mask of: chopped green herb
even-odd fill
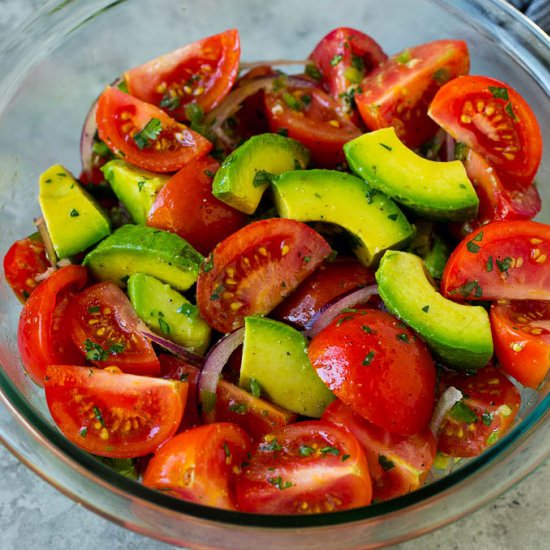
[[[77,210],[73,208],[70,212],[70,217],[78,217],[80,215],[78,211],[79,210]]]
[[[147,123],[142,129],[142,130],[136,133],[133,138],[138,148],[142,150],[149,146],[151,141],[155,141],[159,136],[162,131],[162,126],[161,121],[157,118],[151,118]]]
[[[402,52],[396,57],[396,61],[400,64],[404,64],[408,63],[411,59],[411,53],[409,49],[407,49]]]
[[[176,109],[180,106],[181,102],[180,98],[176,95],[172,95],[168,92],[163,95],[163,96],[160,102],[160,107],[169,110],[167,111],[172,111]]]
[[[492,445],[497,442],[500,436],[500,432],[497,430],[491,433],[487,439],[487,445]]]
[[[430,308],[430,306],[428,305],[426,305],[422,307],[422,311],[426,313],[428,313]]]
[[[507,273],[512,264],[513,261],[511,257],[507,257],[502,260],[496,259],[496,263],[497,267],[501,273]]]
[[[504,100],[508,101],[509,99],[508,89],[504,87],[489,86],[488,88],[490,92],[494,98],[504,99]]]
[[[248,408],[246,404],[244,403],[233,403],[229,405],[229,410],[237,414],[242,415],[246,414],[248,412]]]
[[[367,203],[371,205],[374,199],[374,198],[379,192],[378,190],[374,188],[371,188],[366,191],[365,195],[367,199]]]
[[[380,142],[379,145],[385,149],[389,151],[392,151],[392,147]]]
[[[493,270],[493,257],[491,256],[489,256],[486,262],[486,271],[488,272],[492,272]]]
[[[100,410],[97,406],[94,406],[93,409],[93,413],[95,418],[100,422],[101,426],[105,427],[104,418],[103,420],[102,414]]]
[[[308,456],[312,455],[315,451],[315,449],[309,446],[305,445],[301,445],[299,449],[299,452],[300,456]]]
[[[214,266],[214,259],[213,254],[210,254],[205,260],[202,265],[203,272],[206,273],[212,270]]]
[[[481,231],[472,238],[472,241],[477,242],[481,242],[483,238],[483,231]]]
[[[303,94],[300,99],[305,107],[306,105],[306,107],[311,104],[312,99],[311,95],[307,94]]]
[[[470,424],[477,422],[477,416],[473,410],[469,406],[465,404],[463,400],[461,400],[455,403],[448,413],[451,418],[459,422],[464,422]]]
[[[450,291],[449,294],[453,295],[456,294],[460,294],[464,298],[468,298],[473,293],[475,297],[482,297],[482,289],[479,285],[478,280],[472,280],[474,281],[469,281],[465,283],[465,284]]]
[[[483,412],[481,416],[482,423],[487,426],[489,426],[492,424],[493,418],[493,414],[489,412]]]
[[[398,214],[396,213],[392,214],[391,214],[387,216],[389,220],[396,221],[398,217]]]
[[[478,253],[480,249],[480,246],[472,241],[468,241],[466,244],[466,247],[469,252],[474,253]]]
[[[125,80],[122,80],[117,86],[118,89],[126,93],[128,93],[128,88],[127,84]]]
[[[441,85],[442,85],[449,81],[451,77],[451,76],[450,72],[445,68],[444,67],[437,69],[433,74],[433,80],[437,83]]]
[[[344,454],[342,457],[342,461],[344,461],[348,460],[351,456],[350,454]]]
[[[394,462],[390,459],[384,455],[379,455],[378,460],[379,465],[381,466],[384,471],[388,471],[394,468],[395,466]]]
[[[88,313],[92,314],[101,312],[100,311],[100,306],[92,306],[88,307]]]
[[[197,307],[190,303],[184,303],[179,307],[177,308],[176,312],[184,315],[189,318],[193,318],[197,317],[198,312]]]
[[[398,339],[406,343],[409,343],[409,338],[408,334],[404,333],[401,333],[397,335],[397,339]]]
[[[340,454],[340,450],[334,447],[328,446],[327,447],[321,448],[320,451],[323,455],[325,455],[329,454],[335,456],[339,456]]]
[[[311,257],[309,256],[304,256],[303,260],[305,264],[306,263],[309,263],[311,261]]]
[[[262,442],[258,448],[262,451],[270,452],[274,452],[282,450],[282,448],[278,442],[275,438],[272,441],[268,442]]]
[[[514,111],[511,103],[507,103],[505,107],[505,111],[513,120],[517,120],[517,117]]]
[[[282,98],[285,103],[286,103],[288,107],[295,111],[301,111],[302,105],[300,101],[295,97],[291,94],[287,92],[282,93]]]
[[[92,145],[92,149],[93,153],[94,153],[102,158],[108,158],[111,156],[111,152],[107,145],[102,141],[100,140],[95,140]]]
[[[325,260],[326,262],[333,263],[336,259],[338,255],[338,251],[333,249],[330,253]]]
[[[256,378],[250,378],[249,385],[250,389],[250,393],[255,397],[260,397],[261,393],[261,387],[259,383]]]
[[[322,79],[322,75],[318,68],[313,64],[307,64],[305,68],[305,73],[313,79],[317,81],[319,81]]]
[[[285,137],[288,137],[288,129],[284,128],[279,128],[281,129],[277,130],[277,134],[281,135]]]
[[[342,61],[343,56],[339,54],[336,55],[331,58],[330,63],[330,65],[334,67],[335,66]]]
[[[218,284],[213,292],[210,297],[211,300],[219,300],[221,296],[221,295],[225,288],[223,284]]]
[[[166,320],[159,316],[158,321],[161,332],[165,335],[169,335],[171,331],[170,326],[166,321]]]
[[[366,325],[362,325],[361,328],[365,333],[369,334],[373,334],[376,332],[368,326]]]
[[[375,355],[375,352],[371,350],[365,357],[362,363],[363,366],[367,366],[370,365]]]
[[[206,175],[206,176],[210,178],[214,176],[216,174],[210,170],[207,169],[202,172]]]
[[[365,66],[363,58],[361,56],[354,54],[352,54],[351,64],[356,70],[362,72],[365,70]]]
[[[223,445],[224,453],[226,458],[230,458],[231,457],[231,453],[229,448],[226,441],[225,443],[224,441]]]
[[[268,478],[268,482],[276,487],[280,490],[283,490],[292,487],[293,484],[289,481],[283,482],[281,476],[279,476],[275,478],[272,477]]]
[[[84,427],[80,429],[79,433],[81,437],[85,438],[87,436],[88,430],[86,427]]]
[[[201,106],[194,102],[192,102],[185,105],[185,114],[187,118],[190,122],[192,126],[195,125],[199,125],[202,123],[204,116],[204,111]]]
[[[454,156],[455,160],[458,160],[465,161],[467,157],[469,149],[467,145],[464,143],[460,142],[456,142],[455,145],[454,152]]]

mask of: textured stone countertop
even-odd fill
[[[46,550],[88,550],[107,549],[112,550],[133,549],[162,550],[170,546],[130,532],[92,513],[70,500],[38,477],[15,459],[8,451],[0,446],[0,463],[2,467],[2,482],[0,486],[0,550],[12,550],[24,548]],[[395,547],[401,550],[461,549],[508,550],[529,550],[547,547],[550,536],[550,463],[546,463],[527,479],[491,504],[469,516],[433,533]],[[41,4],[42,0],[0,0],[0,37]]]

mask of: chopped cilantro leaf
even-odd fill
[[[277,439],[273,439],[272,441],[268,442],[264,442],[260,444],[259,449],[262,451],[270,452],[274,452],[282,450],[282,448],[278,442]]]
[[[162,131],[162,126],[161,121],[157,118],[151,118],[147,123],[142,129],[134,135],[134,140],[138,148],[142,150],[149,146],[151,141],[155,141],[159,136]]]
[[[496,259],[496,263],[497,267],[501,273],[507,273],[512,264],[513,261],[511,257],[506,257],[502,260]]]
[[[256,378],[250,378],[249,385],[250,389],[250,393],[255,397],[260,397],[261,393],[261,388]]]
[[[197,307],[190,303],[184,303],[179,307],[176,309],[177,313],[180,313],[184,315],[189,318],[195,318],[197,315]]]
[[[380,142],[379,145],[385,149],[389,151],[392,151],[392,147],[386,144]]]
[[[105,423],[101,412],[99,408],[96,406],[94,406],[93,409],[93,413],[95,418],[100,422],[101,426],[105,427]]]
[[[233,403],[229,405],[229,410],[237,414],[242,415],[246,414],[248,412],[248,408],[246,404],[244,403]]]
[[[80,215],[78,211],[79,210],[77,210],[73,208],[70,212],[70,217],[78,217]]]
[[[307,64],[305,68],[305,73],[312,78],[317,81],[319,81],[322,79],[322,75],[318,68],[313,64]]]
[[[489,412],[485,411],[487,412],[482,413],[481,418],[483,424],[487,426],[489,426],[492,424],[493,418],[493,414]]]
[[[159,105],[163,108],[169,110],[167,111],[172,111],[176,109],[180,106],[181,102],[180,98],[176,95],[172,95],[167,92],[162,98]]]
[[[336,55],[331,58],[330,63],[330,65],[334,67],[335,66],[339,63],[340,63],[343,57],[339,54]]]
[[[508,89],[504,87],[489,86],[488,88],[493,97],[496,98],[503,99],[507,101],[509,100]]]
[[[491,256],[489,256],[486,262],[486,271],[488,272],[492,272],[493,270],[493,257]]]
[[[396,57],[396,61],[400,64],[404,64],[408,63],[411,59],[411,53],[409,49],[407,49],[402,52]]]
[[[375,355],[375,352],[371,350],[365,357],[362,363],[363,366],[367,366],[370,365]]]
[[[282,98],[285,103],[286,103],[288,107],[295,111],[301,111],[301,102],[295,97],[291,94],[287,92],[282,93]]]
[[[315,452],[315,449],[309,446],[305,445],[301,445],[299,449],[299,452],[300,456],[309,456]]]
[[[470,424],[477,422],[477,416],[473,410],[469,406],[465,404],[463,400],[461,400],[455,403],[448,413],[451,418],[459,422],[464,422]]]
[[[283,482],[281,476],[276,477],[276,478],[272,477],[268,478],[268,482],[276,487],[280,490],[283,490],[292,487],[293,484],[289,481]]]
[[[329,454],[335,456],[339,456],[340,454],[340,450],[334,447],[328,446],[327,447],[321,448],[320,451],[323,455],[325,455]]]

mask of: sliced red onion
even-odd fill
[[[316,314],[310,322],[310,326],[306,332],[307,336],[312,337],[328,326],[343,310],[365,303],[374,295],[378,294],[378,286],[374,284],[353,291],[330,302]]]
[[[446,152],[446,159],[449,161],[455,160],[455,141],[453,137],[449,134],[447,132],[445,140]]]
[[[463,397],[462,392],[453,386],[449,386],[442,394],[435,408],[430,424],[430,428],[435,437],[446,415],[456,403],[460,401]]]
[[[202,413],[206,420],[213,411],[215,404],[217,388],[221,373],[231,355],[244,341],[244,328],[240,328],[220,339],[208,354],[200,375],[198,386],[199,394],[199,398],[202,408]]]
[[[205,358],[190,351],[186,348],[170,340],[156,334],[147,329],[141,328],[139,330],[143,336],[162,347],[168,351],[184,360],[188,363],[201,369],[205,362]]]
[[[50,236],[44,219],[43,217],[39,217],[34,219],[34,224],[38,230],[45,247],[46,256],[49,262],[54,270],[57,262],[57,256]]]

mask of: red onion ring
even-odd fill
[[[202,408],[202,412],[205,420],[214,412],[213,410],[215,405],[217,388],[221,373],[231,355],[244,341],[244,328],[240,328],[229,334],[228,334],[218,341],[208,354],[200,375],[198,384],[199,398]]]
[[[56,268],[57,260],[57,256],[50,236],[44,219],[43,217],[39,217],[34,219],[34,224],[37,229],[44,244],[45,248],[46,256],[49,262],[54,270]]]
[[[146,329],[140,328],[139,331],[143,336],[162,347],[168,351],[184,360],[188,363],[201,369],[205,363],[205,358],[190,351],[186,348],[154,333]]]
[[[359,304],[365,303],[374,295],[378,295],[378,288],[376,283],[353,291],[330,302],[319,311],[312,319],[309,324],[308,330],[304,333],[311,338],[329,325],[344,309],[353,307]]]

